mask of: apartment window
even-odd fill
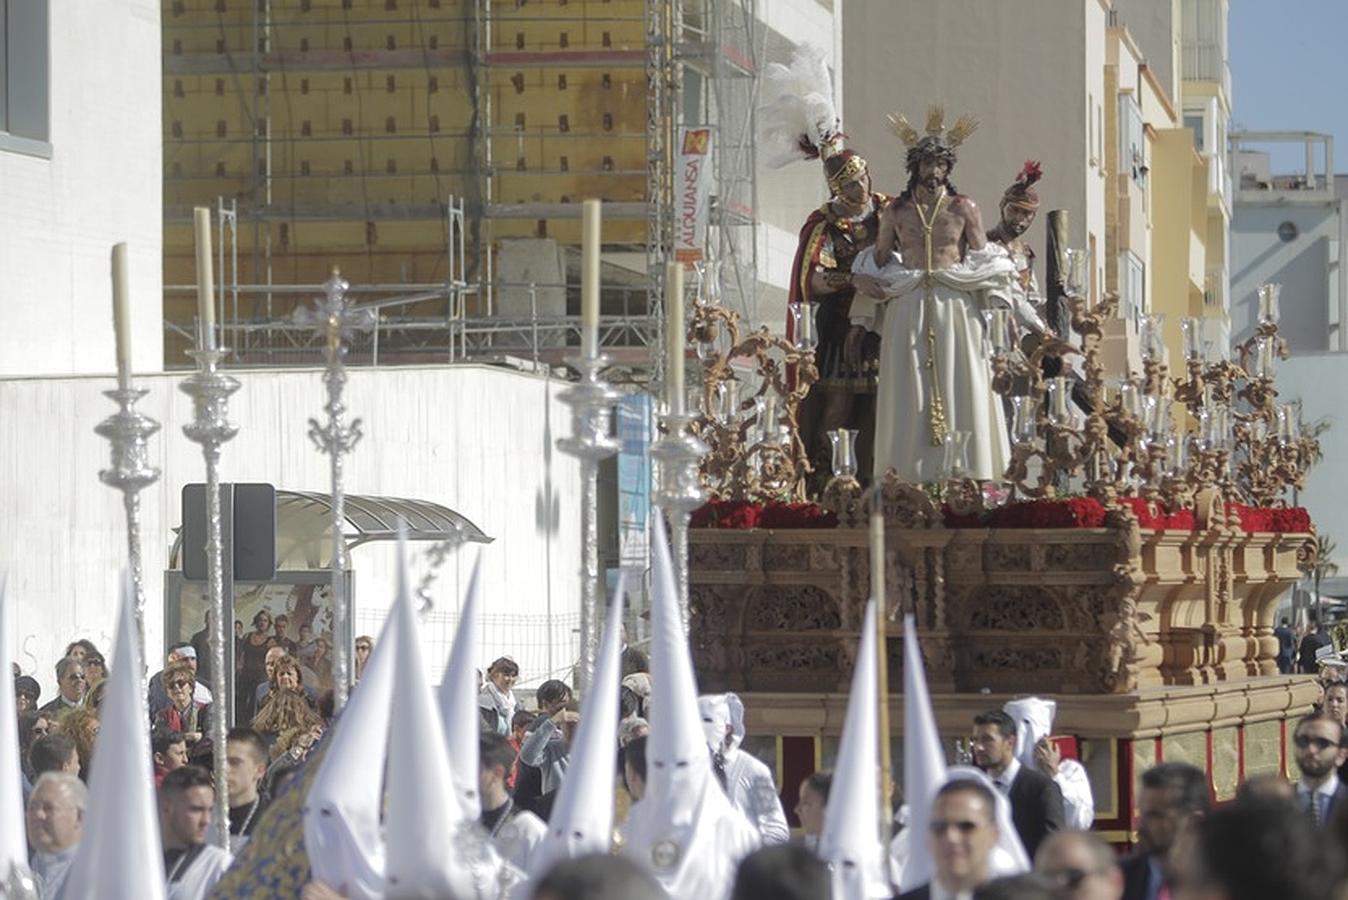
[[[1128,174],[1139,185],[1143,184],[1145,177],[1145,145],[1143,123],[1140,108],[1133,95],[1120,95],[1118,106],[1119,114],[1119,159],[1118,164],[1119,172]]]
[[[1197,151],[1201,153],[1204,149],[1204,133],[1205,129],[1204,120],[1204,116],[1200,113],[1186,113],[1183,117],[1183,123],[1184,127],[1191,129],[1193,133],[1194,146]]]
[[[0,149],[47,157],[51,154],[49,126],[49,0],[0,0]]]
[[[1136,328],[1140,325],[1139,317],[1147,311],[1145,292],[1145,267],[1141,259],[1130,250],[1124,250],[1120,255],[1119,275],[1120,299],[1120,314]]]
[[[1089,162],[1092,167],[1096,165],[1097,161],[1095,149],[1095,104],[1093,94],[1088,94],[1088,113],[1087,117],[1088,137],[1088,148]]]

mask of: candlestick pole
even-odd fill
[[[325,296],[312,309],[302,308],[295,313],[296,323],[313,327],[323,340],[326,364],[323,378],[327,394],[326,423],[310,418],[309,436],[319,450],[329,456],[331,489],[330,503],[332,544],[330,557],[331,589],[334,623],[334,649],[333,672],[335,709],[340,710],[345,705],[352,681],[353,636],[350,629],[352,613],[346,591],[347,550],[344,537],[344,457],[352,451],[363,436],[360,419],[346,420],[346,409],[343,397],[347,376],[344,360],[347,352],[347,340],[354,331],[373,328],[376,318],[375,311],[354,306],[345,297],[350,284],[335,269],[324,287]]]
[[[228,398],[240,388],[239,381],[219,371],[219,363],[228,351],[224,348],[189,350],[198,363],[198,370],[179,386],[193,399],[194,420],[183,427],[186,437],[201,445],[206,468],[207,526],[206,556],[208,597],[212,614],[210,636],[211,668],[211,689],[217,707],[210,722],[215,784],[226,785],[226,759],[227,715],[224,706],[227,700],[228,677],[225,652],[226,623],[231,620],[224,596],[222,525],[219,468],[222,445],[236,436],[238,428],[228,420]],[[229,849],[229,828],[227,791],[216,790],[213,817],[213,844],[225,850]]]
[[[144,667],[148,658],[145,643],[144,614],[145,601],[141,544],[141,518],[140,491],[160,478],[160,469],[149,465],[147,438],[159,431],[161,424],[134,409],[135,403],[149,392],[132,388],[129,374],[123,379],[127,386],[103,393],[119,405],[119,410],[96,427],[95,432],[111,442],[111,466],[99,472],[101,482],[122,491],[127,528],[128,556],[134,594],[134,614],[142,662],[141,679],[145,679]]]
[[[582,543],[580,631],[580,669],[577,688],[582,694],[588,687],[592,677],[599,640],[598,612],[603,592],[598,555],[597,475],[599,462],[617,453],[621,445],[611,434],[612,408],[620,394],[600,379],[600,371],[609,362],[603,355],[582,355],[567,361],[580,371],[580,380],[560,394],[558,398],[572,407],[573,434],[556,442],[562,451],[577,458],[581,466],[582,482],[581,516]]]

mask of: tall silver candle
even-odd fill
[[[118,243],[112,249],[111,259],[114,331],[117,369],[117,388],[104,394],[118,404],[119,411],[95,427],[95,432],[112,443],[111,467],[100,472],[100,480],[122,491],[127,522],[129,567],[132,575],[135,622],[143,666],[148,658],[145,644],[143,571],[141,554],[139,493],[145,487],[158,480],[160,472],[148,463],[147,438],[160,430],[158,423],[134,409],[135,403],[148,392],[133,388],[131,360],[130,281],[127,243]],[[140,676],[143,682],[147,674],[143,668]]]
[[[582,479],[581,518],[583,543],[581,574],[582,591],[580,617],[580,668],[577,690],[583,694],[591,680],[598,644],[598,607],[605,592],[602,588],[598,557],[597,475],[599,462],[617,453],[621,445],[611,434],[612,408],[620,394],[600,379],[599,372],[609,361],[602,355],[583,355],[567,360],[580,371],[581,379],[560,394],[559,398],[572,408],[573,425],[571,437],[558,440],[558,448],[580,460]]]
[[[334,626],[334,702],[336,711],[345,705],[351,683],[353,640],[350,627],[351,611],[345,589],[347,555],[344,537],[344,457],[352,451],[362,436],[360,419],[345,420],[344,389],[347,379],[344,361],[347,350],[346,341],[354,331],[372,328],[376,319],[374,311],[353,306],[345,299],[349,284],[336,268],[324,286],[325,296],[313,309],[299,309],[294,316],[297,323],[313,327],[324,341],[326,365],[323,379],[327,391],[326,424],[311,418],[309,435],[318,449],[330,457],[332,543],[330,567]]]
[[[688,532],[691,513],[706,501],[706,494],[701,485],[699,470],[701,460],[710,451],[706,444],[686,428],[696,417],[679,410],[664,415],[666,434],[652,445],[651,456],[659,462],[660,484],[654,502],[669,518],[673,557],[682,625],[687,635],[689,624]]]
[[[201,445],[206,467],[207,529],[206,555],[208,592],[211,614],[210,650],[211,654],[211,690],[217,707],[211,722],[215,784],[227,784],[226,755],[228,678],[225,651],[227,613],[223,583],[223,555],[219,465],[222,444],[236,436],[238,428],[228,420],[228,399],[241,386],[237,380],[219,371],[219,363],[228,351],[222,347],[188,351],[198,364],[198,370],[179,386],[193,400],[194,420],[182,428],[188,438]],[[229,829],[227,791],[217,790],[215,794],[213,843],[223,849],[229,850]]]
[[[149,392],[125,386],[103,393],[118,404],[120,410],[95,427],[95,432],[111,442],[111,466],[98,474],[102,482],[122,492],[126,520],[129,563],[134,593],[135,619],[142,656],[142,667],[148,658],[145,645],[144,613],[145,601],[141,544],[140,490],[160,479],[160,470],[149,464],[147,439],[160,430],[160,424],[134,409],[135,403]]]

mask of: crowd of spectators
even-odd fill
[[[1181,762],[1165,762],[1140,773],[1135,851],[1123,857],[1097,834],[1068,827],[1074,819],[1053,776],[1058,757],[1042,747],[1028,766],[1016,758],[1017,721],[998,709],[972,719],[972,759],[987,778],[951,780],[935,797],[922,835],[905,833],[906,810],[897,800],[888,875],[900,900],[940,897],[1087,900],[1286,897],[1296,900],[1346,896],[1344,861],[1348,854],[1348,683],[1325,675],[1318,707],[1292,727],[1295,779],[1264,773],[1243,783],[1234,802],[1215,806],[1205,772]],[[503,857],[523,870],[545,833],[559,787],[565,781],[581,710],[567,682],[545,679],[531,694],[517,695],[520,666],[503,656],[488,665],[479,685],[481,826]],[[52,669],[58,691],[45,702],[37,679],[16,671],[13,678],[32,869],[42,880],[44,897],[56,896],[79,842],[107,667],[93,643],[74,641]],[[148,683],[146,699],[170,897],[203,897],[229,865],[229,858],[206,843],[216,786],[212,780],[214,698],[198,677],[200,648],[190,641],[174,644]],[[275,622],[266,615],[257,620],[259,680],[244,682],[248,719],[228,731],[224,749],[228,816],[235,849],[247,842],[270,803],[321,740],[331,715],[331,701],[307,682],[312,662],[324,651],[305,635],[291,647],[275,640]],[[758,763],[740,766],[743,707],[726,719],[720,696],[701,700],[709,753],[726,792],[760,830],[764,848],[742,861],[732,897],[822,900],[831,896],[828,870],[817,857],[834,775],[825,769],[807,776],[795,789],[795,831],[787,831],[770,770]],[[645,796],[651,681],[644,653],[627,647],[618,698],[620,809]],[[534,898],[662,897],[647,875],[616,856],[567,861],[536,885]],[[1033,872],[998,878],[995,851],[1008,829],[1030,854]],[[896,889],[909,858],[927,853],[934,873],[930,883],[901,894]],[[374,641],[357,638],[359,672]]]

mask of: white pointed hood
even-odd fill
[[[995,814],[999,833],[998,843],[993,851],[989,866],[989,876],[994,877],[1005,877],[1031,871],[1031,862],[1015,828],[1009,799],[996,788],[992,780],[980,769],[970,766],[954,766],[948,770],[945,783],[960,780],[977,781],[989,790],[996,802]],[[932,804],[928,803],[928,815]]]
[[[146,695],[142,687],[142,665],[134,614],[134,594],[128,573],[124,573],[116,641],[107,688],[101,710],[101,729],[96,740],[82,837],[61,895],[64,900],[159,900],[165,897],[165,873],[153,776]]]
[[[876,606],[873,598],[867,605],[851,686],[849,701],[818,849],[819,856],[830,865],[834,897],[855,900],[866,898],[889,898],[893,895],[884,870],[886,854],[879,833],[882,794],[877,788],[880,769],[879,750]]]
[[[625,575],[620,575],[611,603],[589,693],[584,699],[580,720],[573,742],[569,764],[552,811],[546,836],[531,856],[529,878],[538,879],[557,861],[593,854],[611,853],[614,818],[614,775],[617,765],[618,697],[621,671],[621,627],[625,594]]]
[[[722,750],[731,751],[738,750],[746,734],[744,722],[744,704],[737,694],[731,692],[723,694],[709,694],[700,696],[698,701],[700,713],[708,746],[714,752]],[[725,740],[728,736],[730,740],[728,746]]]
[[[632,807],[624,831],[624,853],[648,868],[674,900],[718,900],[729,895],[738,861],[758,846],[758,832],[732,805],[715,778],[698,707],[696,684],[687,639],[684,633],[664,525],[658,514],[652,517],[653,588],[652,621],[652,716],[647,744],[647,785],[644,799]]]
[[[1010,701],[1004,705],[1003,710],[1016,724],[1017,745],[1016,755],[1022,765],[1036,769],[1034,754],[1036,745],[1041,738],[1047,737],[1051,734],[1056,710],[1056,701],[1037,697],[1026,697]]]
[[[304,814],[305,847],[315,879],[342,890],[348,896],[365,900],[383,897],[385,854],[381,822],[384,762],[387,749],[400,618],[390,613],[350,700],[330,733],[320,767],[306,799]]]
[[[493,896],[495,875],[483,861],[496,858],[473,820],[467,816],[455,795],[447,748],[438,710],[426,674],[419,639],[419,628],[408,587],[405,528],[400,522],[398,546],[398,588],[392,616],[397,617],[396,664],[391,712],[392,729],[388,746],[387,773],[385,896],[389,900],[451,896],[464,900]]]
[[[936,793],[945,782],[947,770],[946,761],[936,726],[913,615],[904,615],[903,637],[904,641],[904,797],[910,809],[907,828],[914,837],[911,853],[903,870],[900,891],[907,891],[930,882],[935,874],[931,857],[925,850],[932,805]]]
[[[476,820],[481,814],[479,787],[481,721],[478,702],[476,661],[479,649],[480,574],[481,560],[480,554],[474,563],[457,630],[438,693],[438,703],[456,796],[465,818]]]
[[[0,690],[0,885],[4,885],[13,873],[28,871],[28,855],[25,837],[26,831],[22,789],[22,771],[19,748],[15,694],[12,689]],[[7,676],[11,669],[11,648],[15,633],[13,625],[13,611],[7,596],[7,579],[0,574],[0,671]]]

